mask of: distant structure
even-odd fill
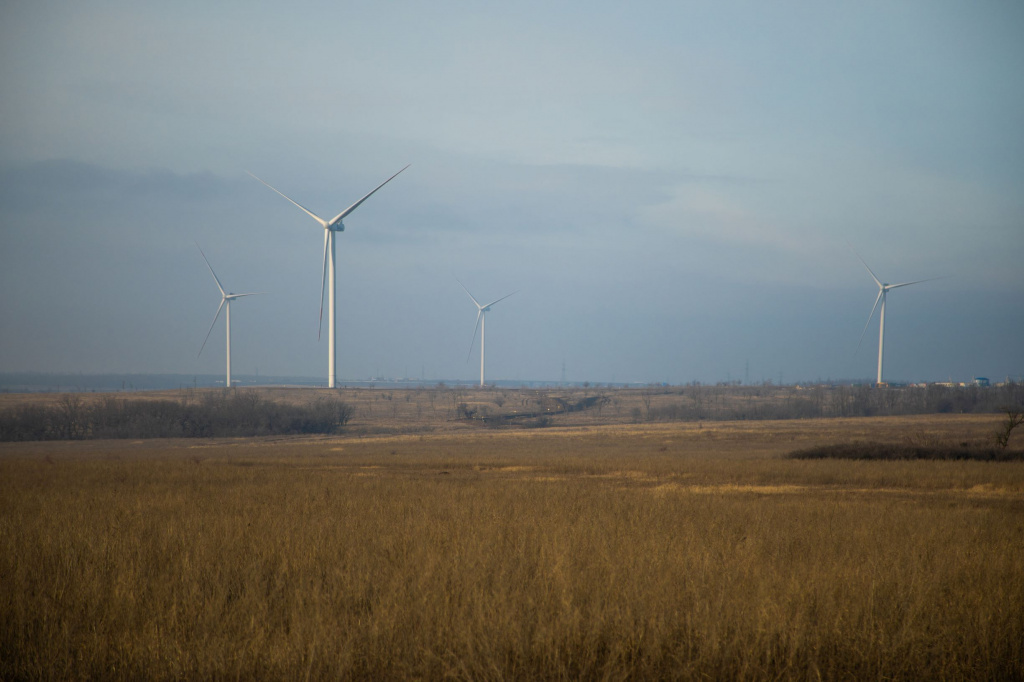
[[[342,220],[353,212],[367,199],[410,166],[407,165],[367,194],[329,221],[318,216],[250,172],[249,175],[284,198],[314,219],[324,228],[324,248],[318,340],[322,329],[323,299],[326,280],[328,292],[329,324],[328,343],[329,348],[328,359],[328,388],[336,388],[336,274],[335,233],[345,230]]]
[[[471,341],[469,352],[467,355],[467,363],[471,354],[477,330],[479,327],[481,339],[480,362],[480,386],[483,387],[485,382],[484,371],[485,341],[485,316],[492,306],[518,292],[514,292],[485,305],[481,305],[463,284],[456,278],[458,282],[466,292],[477,307],[478,311],[473,337]]]
[[[264,292],[234,294],[226,292],[221,284],[200,246],[195,243],[208,267],[222,296],[221,301],[214,319],[198,354],[197,359],[201,354],[223,307],[226,308],[226,379],[225,384],[229,389],[232,385],[231,368],[231,342],[230,319],[230,305],[233,300],[246,296],[257,295]]]
[[[976,386],[983,387],[990,387],[990,380],[985,377],[975,377],[973,381]]]
[[[862,258],[854,249],[854,253],[868,271],[872,278],[879,288],[879,292],[858,343],[859,347],[876,308],[881,300],[879,331],[879,341],[876,385],[883,385],[883,351],[886,296],[888,292],[893,289],[933,280],[939,278],[933,278],[897,284],[890,284],[881,282]]]

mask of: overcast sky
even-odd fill
[[[327,340],[317,341],[323,228],[244,173],[248,169],[319,214],[330,218],[409,162],[411,167],[351,215],[338,239],[339,378],[472,379],[479,370],[478,344],[467,363],[476,310],[455,277],[483,301],[519,291],[487,314],[487,375],[494,380],[559,380],[603,382],[783,381],[874,377],[878,313],[857,347],[878,289],[846,243],[851,243],[884,282],[950,277],[892,291],[886,315],[886,379],[914,381],[1024,376],[1024,4],[1012,1],[794,2],[472,2],[172,3],[15,0],[0,5],[0,371],[216,373],[224,371],[223,317],[200,359],[196,358],[220,297],[193,242],[198,240],[228,290],[270,292],[232,304],[234,372],[327,377]]]

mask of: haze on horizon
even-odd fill
[[[558,381],[564,363],[569,381],[710,382],[731,379],[802,381],[874,377],[878,315],[854,352],[878,288],[847,247],[848,240],[884,282],[950,277],[894,291],[887,301],[885,374],[892,381],[1024,376],[1024,210],[1024,5],[1005,2],[874,2],[827,5],[812,2],[560,3],[300,3],[286,9],[240,2],[156,4],[111,0],[78,5],[45,1],[5,3],[0,15],[0,371],[222,373],[223,324],[195,358],[220,296],[192,242],[198,240],[227,290],[271,292],[231,311],[234,374],[327,376],[326,341],[316,339],[323,233],[309,218],[245,174],[248,169],[320,215],[333,216],[407,163],[412,166],[348,218],[338,240],[338,377],[405,376],[471,381],[479,372],[477,355],[466,361],[475,313],[453,274],[482,300],[521,291],[487,316],[487,378]]]

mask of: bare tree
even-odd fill
[[[704,419],[704,394],[702,386],[699,382],[695,382],[692,389],[691,397],[694,403],[694,410],[698,419]]]
[[[640,398],[644,407],[645,413],[645,421],[650,421],[651,415],[651,407],[652,391],[648,389],[644,389],[640,391]]]
[[[85,435],[85,425],[83,421],[83,407],[81,397],[76,394],[68,394],[63,395],[58,403],[59,411],[59,431],[63,439],[78,439]]]
[[[1004,449],[1009,446],[1009,439],[1013,430],[1022,423],[1024,423],[1024,408],[1018,407],[1008,407],[1004,409],[1008,418],[1001,424],[1001,431],[997,433],[995,437],[998,444]]]

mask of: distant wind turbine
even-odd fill
[[[195,243],[208,267],[222,296],[217,312],[199,352],[196,359],[200,356],[220,314],[222,308],[226,308],[226,387],[230,388],[232,384],[231,375],[231,341],[230,318],[230,305],[233,300],[242,297],[261,294],[266,292],[243,293],[237,294],[226,292],[221,284],[201,247]]]
[[[477,318],[473,336],[467,356],[467,363],[471,354],[477,330],[479,327],[481,339],[480,362],[480,386],[484,387],[484,368],[485,346],[485,321],[486,313],[495,304],[519,292],[514,292],[482,306],[469,291],[461,281],[456,278],[458,282],[466,292],[476,306],[478,310]]]
[[[858,350],[875,311],[881,301],[879,329],[878,361],[876,382],[879,386],[883,383],[882,374],[883,365],[884,333],[886,298],[887,293],[893,289],[943,278],[932,278],[903,283],[891,284],[881,282],[866,263],[854,249],[851,244],[851,249],[867,270],[878,287],[879,291],[858,343]]]
[[[349,207],[330,220],[323,219],[250,172],[245,171],[252,177],[284,198],[314,219],[324,228],[324,248],[318,336],[319,341],[322,324],[324,286],[326,280],[328,292],[329,324],[328,343],[329,348],[328,369],[328,386],[333,389],[336,385],[336,280],[335,233],[344,230],[343,220],[372,195],[410,166],[407,165]],[[328,262],[328,252],[330,257]]]

